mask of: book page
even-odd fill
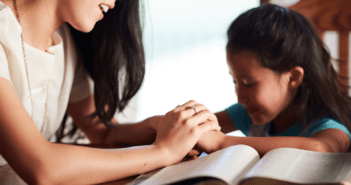
[[[335,183],[339,183],[346,180],[350,180],[351,166],[351,153],[325,153],[289,148],[280,148],[271,151],[264,156],[245,176],[245,178],[262,177],[281,180],[296,183]]]
[[[243,174],[245,174],[255,163],[259,161],[259,155],[256,150],[251,147],[244,145],[235,145],[215,152],[206,156],[194,160],[182,162],[171,166],[166,167],[154,175],[139,184],[142,185],[150,185],[167,184],[177,182],[183,180],[194,178],[203,177],[211,177],[218,178],[229,184],[233,184],[237,182]]]

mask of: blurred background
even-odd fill
[[[226,39],[226,32],[230,24],[239,14],[260,4],[259,0],[171,0],[144,0],[145,15],[144,20],[144,43],[146,54],[146,73],[144,82],[141,89],[122,114],[117,114],[117,120],[122,123],[140,121],[151,116],[163,114],[175,108],[178,104],[182,104],[190,100],[194,100],[205,105],[210,111],[215,112],[220,111],[237,102],[232,79],[227,68],[225,51]]]
[[[150,116],[164,114],[178,105],[191,100],[195,100],[205,105],[213,112],[218,112],[237,102],[233,83],[227,68],[225,52],[226,38],[226,31],[233,20],[240,14],[247,10],[265,3],[272,3],[291,8],[298,11],[310,19],[316,27],[334,59],[339,59],[345,61],[347,66],[334,61],[334,66],[343,76],[350,77],[350,59],[349,54],[351,49],[350,32],[349,28],[351,23],[344,21],[349,14],[349,0],[311,0],[307,1],[293,0],[190,0],[141,0],[144,4],[144,43],[146,55],[146,73],[144,82],[140,90],[122,114],[117,114],[117,120],[122,123],[126,123],[140,121]],[[350,81],[344,81],[345,85],[350,85]]]

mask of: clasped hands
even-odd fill
[[[210,153],[217,149],[218,143],[212,142],[212,136],[216,137],[217,134],[222,134],[220,131],[220,127],[216,116],[203,105],[192,100],[182,105],[178,106],[174,109],[170,111],[163,117],[159,117],[158,121],[154,122],[152,126],[157,132],[154,144],[155,145],[164,149],[169,152],[170,164],[173,164],[180,161],[185,157],[190,158],[196,158],[203,151]]]

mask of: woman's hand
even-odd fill
[[[208,110],[205,106],[198,103],[194,101],[190,101],[180,106],[176,107],[176,108],[169,112],[164,116],[162,121],[158,124],[156,140],[154,145],[166,151],[169,160],[167,165],[173,164],[183,159],[195,145],[203,133],[213,130],[214,131],[219,131],[220,129],[216,116]]]
[[[210,131],[208,132],[203,134],[200,138],[196,145],[196,147],[205,152],[209,154],[223,148],[222,146],[225,140],[226,136],[226,135],[219,131]]]

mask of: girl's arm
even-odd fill
[[[195,144],[199,137],[205,132],[219,129],[215,122],[206,120],[214,120],[214,114],[212,117],[209,111],[204,109],[201,113],[193,116],[193,110],[186,110],[186,107],[195,102],[191,102],[179,107],[167,113],[158,129],[161,134],[157,135],[155,143],[152,145],[135,148],[112,150],[99,149],[61,144],[51,143],[44,139],[18,98],[9,81],[0,77],[0,153],[22,179],[31,184],[95,184],[114,180],[142,173],[180,161]]]
[[[223,110],[225,111],[223,111],[216,113],[215,114],[218,120],[218,122],[221,127],[221,131],[224,133],[228,133],[239,129],[237,128],[236,127],[232,122],[232,121],[229,116],[227,112],[227,111]]]
[[[271,150],[278,148],[294,148],[322,152],[345,152],[348,148],[350,144],[350,139],[346,133],[338,129],[326,129],[315,133],[312,137],[294,137],[290,136],[282,137],[240,137],[228,136],[220,132],[215,131],[211,131],[206,133],[202,136],[197,144],[197,146],[206,152],[210,153],[223,148],[234,145],[241,144],[247,145],[252,147],[257,150],[260,156],[264,155]]]

